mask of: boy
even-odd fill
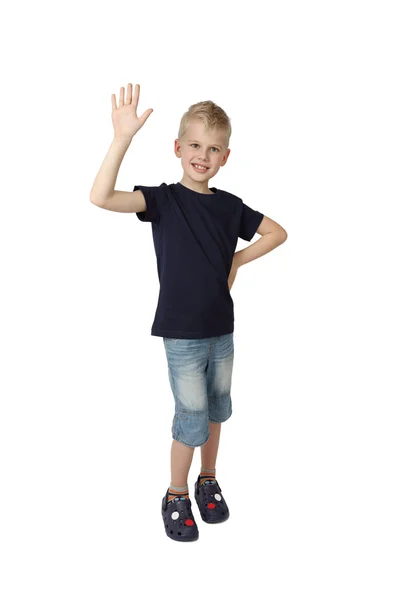
[[[182,117],[175,145],[175,155],[182,160],[183,175],[180,183],[152,187],[135,185],[133,193],[114,190],[119,167],[133,137],[150,116],[152,109],[148,109],[138,118],[137,111],[140,89],[137,83],[132,100],[132,84],[129,83],[125,102],[124,87],[120,87],[120,100],[118,108],[112,93],[112,116],[114,139],[93,184],[89,200],[99,207],[120,212],[135,212],[140,221],[151,222],[160,286],[158,302],[151,334],[163,338],[168,365],[168,372],[175,403],[175,413],[172,426],[171,473],[170,485],[162,501],[162,515],[167,536],[176,541],[189,541],[199,539],[198,528],[192,513],[187,480],[195,447],[201,447],[201,470],[195,485],[195,497],[203,521],[210,523],[222,522],[229,517],[229,510],[216,478],[215,468],[222,422],[231,417],[232,407],[230,392],[234,351],[233,339],[234,321],[233,303],[230,292],[239,267],[265,254],[284,242],[287,237],[286,231],[277,223],[246,205],[237,196],[208,185],[209,180],[226,164],[230,151],[228,147],[231,133],[230,120],[224,111],[211,101],[195,103]],[[250,242],[256,231],[261,237],[246,249],[235,253],[238,236]]]

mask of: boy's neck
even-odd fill
[[[182,185],[190,189],[195,192],[205,194],[214,194],[208,187],[208,181],[200,182],[195,181],[193,180],[185,174],[184,174],[180,182],[181,184]]]

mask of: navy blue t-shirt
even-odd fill
[[[188,339],[208,338],[234,332],[234,307],[228,284],[228,278],[239,237],[250,242],[264,217],[262,213],[249,207],[238,197],[228,192],[211,187],[212,194],[198,193],[179,183],[162,185],[153,187],[136,185],[134,191],[141,190],[146,200],[146,211],[136,213],[140,221],[151,222],[160,288],[156,312],[150,335],[165,337]]]

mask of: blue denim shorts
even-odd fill
[[[197,339],[189,339],[163,338],[167,358],[169,379],[175,402],[175,413],[172,426],[172,438],[190,447],[200,446],[207,442],[210,434],[208,422],[221,423],[227,420],[232,414],[231,387],[234,353],[233,332],[216,337]]]

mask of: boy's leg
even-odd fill
[[[201,464],[202,470],[205,469],[208,471],[212,471],[216,469],[216,462],[219,444],[221,427],[221,423],[217,423],[209,422],[210,436],[206,443],[201,446]]]
[[[194,449],[183,444],[173,439],[171,449],[171,488],[184,488],[187,484],[189,471],[193,460]],[[211,471],[215,469],[220,437],[221,423],[217,423],[209,422],[210,436],[206,443],[201,446],[201,458],[202,468]]]
[[[229,509],[224,497],[222,495],[222,491],[216,478],[216,470],[215,468],[221,428],[221,422],[209,421],[210,435],[206,443],[201,446],[202,468],[195,484],[195,499],[197,503],[202,520],[208,523],[219,523],[224,521],[229,518]]]
[[[173,439],[171,449],[171,487],[183,487],[187,485],[188,475],[193,458],[194,448],[182,444],[176,440]]]
[[[168,492],[168,502],[184,496],[188,498],[188,476],[194,453],[194,448],[204,444],[204,440],[208,440],[210,435],[209,426],[209,407],[207,391],[207,368],[210,351],[210,338],[192,339],[163,338],[168,362],[168,373],[175,404],[175,412],[172,427],[173,439],[171,449],[171,483]]]
[[[215,481],[216,475],[216,462],[219,445],[221,428],[221,424],[231,416],[232,410],[232,404],[230,395],[234,354],[234,344],[233,333],[216,337],[212,349],[209,359],[209,364],[207,374],[207,392],[209,400],[209,425],[210,435],[208,440],[201,448],[201,468],[199,480],[199,486],[209,481]]]

